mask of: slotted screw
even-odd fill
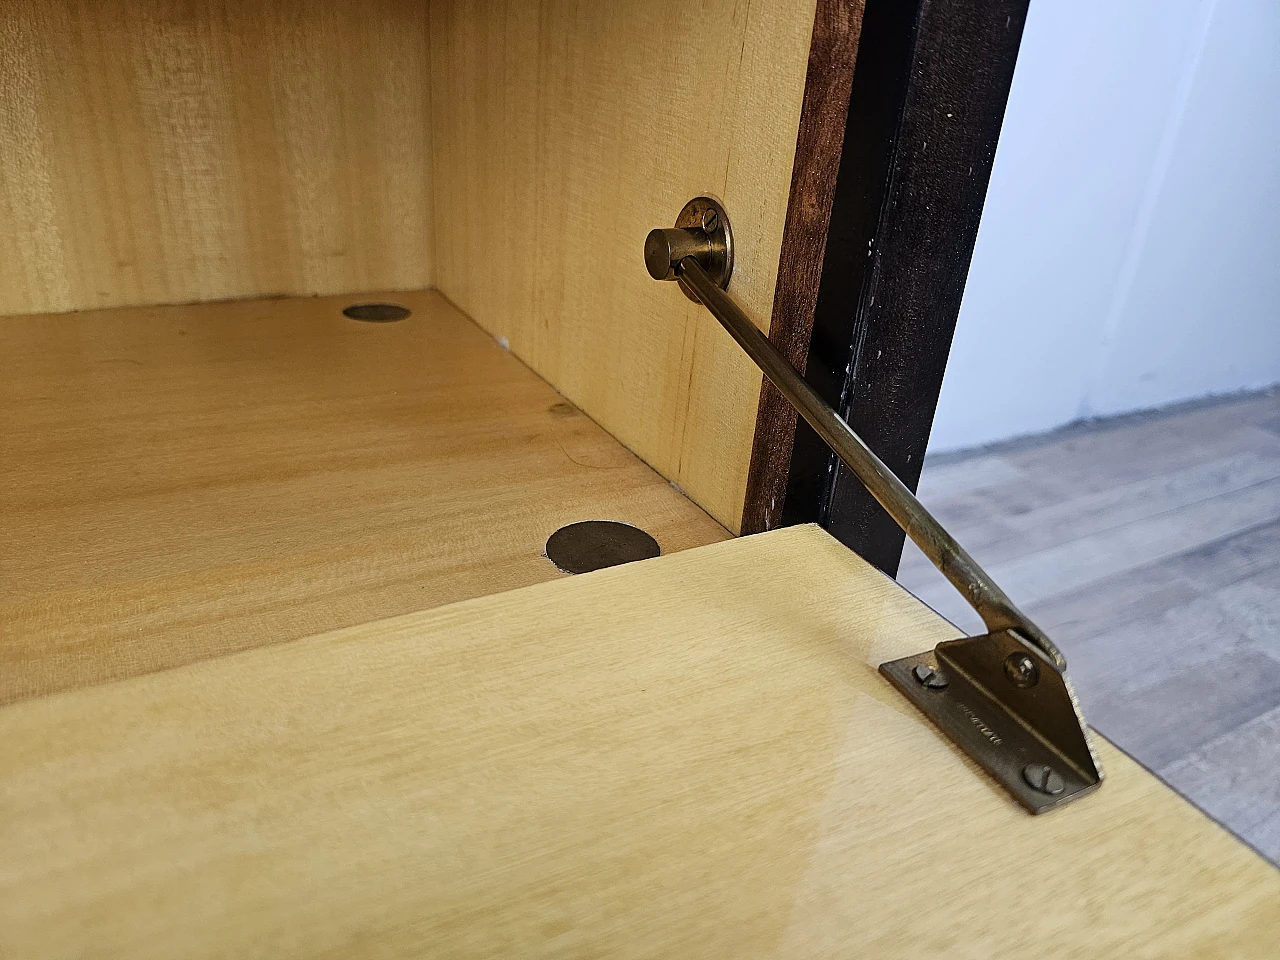
[[[1040,764],[1027,764],[1022,771],[1022,775],[1027,784],[1039,792],[1051,795],[1057,795],[1063,792],[1065,785],[1062,777],[1055,771],[1046,765]]]
[[[914,667],[913,674],[919,683],[929,689],[942,689],[948,686],[949,681],[937,668],[931,665],[922,663]]]

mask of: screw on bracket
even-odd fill
[[[1014,652],[1005,661],[1003,667],[1007,679],[1017,687],[1026,688],[1034,686],[1039,680],[1039,669],[1032,657],[1028,653]]]
[[[922,663],[915,667],[913,673],[916,679],[924,686],[929,689],[943,689],[947,687],[949,682],[944,674],[931,665]]]
[[[1057,795],[1063,792],[1065,785],[1062,777],[1050,767],[1040,764],[1030,764],[1023,767],[1022,775],[1027,784],[1039,792],[1051,795]]]

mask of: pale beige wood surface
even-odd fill
[[[651,228],[670,225],[685,202],[702,193],[725,201],[736,233],[736,267],[729,291],[764,330],[772,307],[814,15],[814,0],[729,0],[602,3],[591,0],[435,0],[430,8],[436,285],[451,299],[612,433],[733,531],[740,526],[761,375],[711,317],[669,285],[650,280],[642,264],[642,240]]]
[[[547,536],[564,523],[587,519],[619,519],[643,527],[668,551],[724,539],[726,532],[435,293],[393,295],[415,313],[399,323],[361,323],[341,316],[341,307],[379,295],[124,309],[74,315],[0,318],[0,702],[166,667],[559,577],[542,553]]]
[[[0,5],[0,315],[288,293],[324,293],[377,288],[417,289],[430,285],[429,83],[426,3],[421,0],[4,0]]]
[[[0,945],[12,957],[629,957],[1270,958],[1280,932],[1280,874],[1104,742],[1108,780],[1097,794],[1038,819],[1019,810],[876,673],[876,664],[952,636],[954,629],[815,527],[775,532],[2,709],[0,716]]]
[[[625,444],[732,530],[740,526],[760,385],[760,374],[702,309],[645,275],[640,250],[646,230],[669,223],[688,198],[710,192],[729,204],[738,240],[732,293],[764,329],[771,313],[814,11],[814,0],[621,3],[503,0],[224,0],[214,3],[173,0],[9,0],[0,7],[0,314],[366,289],[416,289],[434,284]]]

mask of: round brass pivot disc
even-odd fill
[[[715,198],[700,196],[689,201],[681,211],[673,225],[678,228],[697,228],[705,231],[711,244],[711,264],[706,268],[709,275],[721,289],[727,289],[733,270],[733,243],[730,221],[722,205]],[[700,302],[682,283],[680,288],[690,300]]]

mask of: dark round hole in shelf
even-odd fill
[[[342,311],[344,315],[352,319],[371,322],[392,322],[401,320],[410,316],[412,312],[407,308],[399,305],[387,303],[368,303],[349,306]]]
[[[545,551],[548,558],[564,573],[577,574],[659,556],[661,552],[658,542],[643,530],[622,522],[597,520],[574,523],[558,529],[547,541]]]

